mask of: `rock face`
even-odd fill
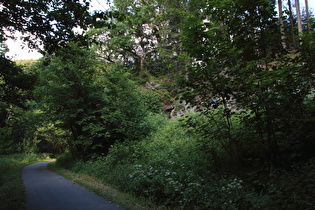
[[[165,105],[163,108],[165,114],[166,113],[170,119],[173,119],[174,118],[174,114],[176,106],[173,104],[167,104],[169,105]]]
[[[162,102],[166,105],[163,106],[164,113],[166,113],[170,119],[173,119],[177,117],[181,117],[182,116],[186,114],[184,113],[190,112],[194,112],[198,109],[196,107],[192,107],[190,104],[183,100],[176,106],[173,102],[168,101],[164,101]]]
[[[166,115],[171,119],[185,115],[185,113],[190,112],[194,112],[198,110],[197,107],[194,107],[190,104],[184,100],[179,100],[179,94],[178,96],[179,89],[173,87],[175,80],[169,79],[160,79],[157,81],[147,81],[145,85],[145,88],[153,92],[159,93],[158,94],[162,97],[161,101],[163,105],[163,110]]]

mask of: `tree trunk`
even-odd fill
[[[299,0],[295,0],[296,12],[297,17],[298,29],[299,34],[302,34],[303,32],[301,17],[300,8],[300,4]]]
[[[285,35],[284,24],[283,17],[282,4],[282,0],[278,0],[278,4],[279,18],[280,26],[281,40],[283,48],[287,49],[285,48],[287,48],[286,45],[285,39],[286,39]]]
[[[294,32],[294,23],[293,16],[292,7],[291,0],[288,0],[289,15],[289,19],[291,28],[291,31],[292,39],[294,47],[295,47],[296,42],[296,38]]]
[[[311,24],[309,10],[308,4],[308,0],[305,0],[305,5],[306,15],[307,25],[309,32],[311,29]]]

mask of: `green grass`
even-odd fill
[[[43,158],[42,156],[34,154],[15,154],[11,155],[0,155],[0,210],[4,210],[11,209],[9,210],[25,209],[25,193],[22,178],[21,172],[24,167],[32,163],[42,160]]]
[[[49,169],[50,169],[70,180],[79,184],[94,192],[108,200],[128,210],[164,210],[169,209],[163,206],[157,206],[149,200],[137,197],[133,195],[126,193],[120,191],[93,177],[83,174],[74,172],[60,167],[54,162],[48,164]]]

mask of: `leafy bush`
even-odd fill
[[[92,175],[107,183],[111,184],[122,190],[155,200],[159,204],[188,209],[203,209],[238,206],[243,197],[245,189],[241,180],[235,177],[222,176],[212,171],[212,164],[205,159],[206,154],[199,150],[198,139],[201,137],[195,133],[193,129],[188,129],[181,120],[168,120],[164,115],[152,115],[146,119],[156,126],[155,131],[145,139],[141,141],[135,141],[116,144],[111,148],[108,156],[85,162],[79,160],[72,168],[74,171],[87,174]],[[258,196],[252,192],[252,196]]]
[[[110,146],[116,142],[137,140],[144,137],[150,132],[150,128],[144,121],[147,115],[150,111],[157,112],[159,100],[158,95],[142,89],[131,79],[132,76],[127,69],[118,63],[110,65],[96,59],[96,55],[91,50],[81,47],[74,43],[70,43],[68,48],[61,48],[59,53],[51,56],[38,65],[39,75],[40,81],[37,86],[35,92],[36,96],[40,99],[41,108],[45,115],[49,117],[44,124],[46,125],[52,122],[60,122],[58,126],[67,133],[71,133],[72,139],[67,140],[68,147],[72,155],[86,160],[90,158],[94,158],[102,154],[107,154]],[[43,129],[46,134],[50,131]]]
[[[30,154],[20,154],[4,155],[0,155],[0,160],[1,162],[0,167],[0,171],[3,172],[10,170],[10,169],[15,167],[20,164],[23,164],[33,162],[43,158],[43,156],[38,154],[28,153]],[[0,173],[0,177],[2,175],[5,175],[5,173]]]
[[[267,177],[265,171],[253,172],[245,168],[243,173],[237,174],[221,172],[216,166],[213,155],[217,155],[218,163],[227,164],[234,164],[225,159],[225,153],[219,148],[215,139],[209,138],[205,139],[192,127],[187,127],[187,121],[181,119],[169,120],[164,115],[152,114],[146,118],[155,129],[147,138],[140,141],[132,141],[116,144],[111,147],[109,155],[85,162],[80,160],[72,166],[72,170],[93,176],[120,189],[141,197],[145,197],[153,200],[159,204],[171,207],[185,209],[277,209],[282,208],[295,209],[302,206],[308,208],[314,203],[310,200],[314,194],[311,190],[314,185],[314,163],[311,162],[307,165],[298,165],[299,172],[280,171],[273,176]],[[190,120],[199,123],[205,122],[205,118],[197,114],[190,114]],[[310,185],[306,189],[307,193],[303,193],[303,186]],[[241,113],[237,116],[245,117]],[[229,166],[232,170],[236,166]]]
[[[72,152],[67,151],[66,152],[62,154],[57,157],[56,164],[62,167],[69,168],[76,162],[71,153]]]

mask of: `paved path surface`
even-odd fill
[[[106,200],[92,192],[81,186],[74,183],[55,173],[51,171],[47,168],[48,161],[44,161],[42,162],[36,163],[25,167],[23,170],[23,181],[25,186],[26,192],[26,206],[27,210],[123,210],[120,207]]]

